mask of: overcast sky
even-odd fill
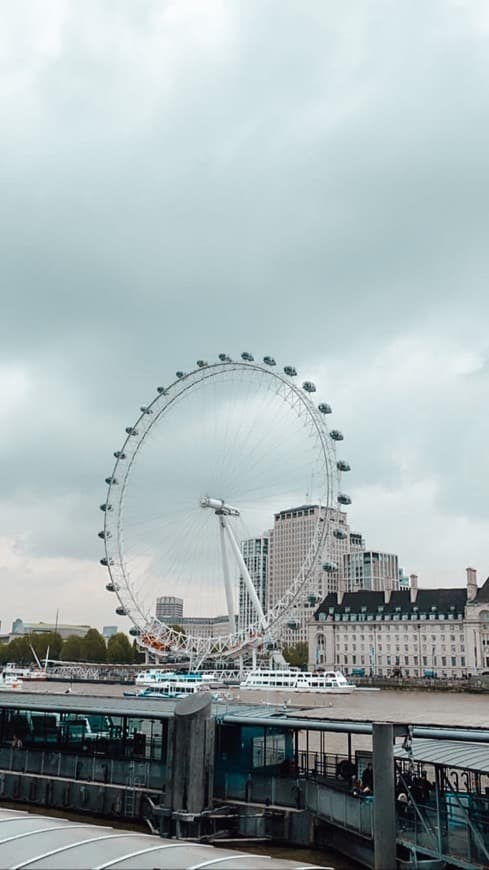
[[[172,380],[176,369],[223,352],[270,353],[316,381],[334,408],[334,424],[345,432],[345,456],[352,461],[350,524],[364,534],[370,547],[397,553],[405,571],[418,573],[422,586],[463,585],[466,565],[477,567],[481,581],[489,574],[487,499],[489,421],[488,412],[489,9],[485,0],[414,0],[410,2],[299,0],[157,0],[19,0],[2,5],[0,27],[0,267],[2,295],[0,326],[0,562],[2,630],[15,618],[55,620],[103,625],[117,622],[100,565],[99,511],[113,455],[140,405],[153,397],[155,384]]]

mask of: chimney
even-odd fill
[[[411,604],[415,603],[417,598],[418,584],[418,576],[415,574],[410,574],[410,600]]]
[[[467,580],[467,601],[474,601],[477,595],[478,590],[477,581],[477,574],[476,569],[468,567],[466,570]]]
[[[389,604],[391,596],[392,590],[390,589],[384,589],[384,602],[385,604]]]
[[[337,593],[337,605],[340,606],[342,605],[344,590],[343,588],[338,588]]]

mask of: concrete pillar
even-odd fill
[[[393,725],[389,723],[374,723],[373,728],[373,761],[374,783],[374,834],[375,870],[393,870],[396,866],[396,838],[397,832],[394,771],[393,744],[394,737]]]
[[[171,776],[171,810],[180,811],[197,814],[212,804],[214,769],[214,721],[211,717],[211,693],[191,695],[177,704],[175,710],[172,746],[173,762]]]

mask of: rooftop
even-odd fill
[[[337,593],[329,593],[315,612],[315,619],[319,619],[321,613],[329,614],[329,610],[333,607],[334,613],[363,613],[372,614],[401,612],[402,613],[430,613],[435,607],[435,612],[449,613],[453,612],[458,613],[464,611],[467,598],[467,589],[463,588],[434,589],[418,589],[415,600],[411,602],[411,596],[404,590],[396,590],[391,592],[387,602],[383,591],[360,590],[355,592],[346,592],[339,604]]]

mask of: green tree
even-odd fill
[[[139,648],[136,639],[134,639],[132,645],[133,658],[133,662],[137,664],[143,664],[146,659],[145,652]]]
[[[307,667],[308,661],[308,642],[301,641],[294,645],[288,646],[284,646],[283,651],[283,656],[291,666],[296,667],[303,668]]]
[[[130,664],[134,662],[133,648],[127,636],[123,632],[119,632],[108,638],[107,646],[107,661],[111,663],[126,664]]]
[[[62,647],[63,647],[63,640],[60,634],[56,632],[45,632],[38,634],[29,636],[29,640],[38,657],[42,662],[45,658],[49,649],[49,658],[59,659]]]
[[[83,638],[76,635],[71,635],[64,640],[60,656],[63,661],[78,662],[83,660]]]
[[[92,628],[88,630],[85,636],[82,640],[82,651],[83,661],[98,663],[104,663],[107,658],[107,650],[106,643],[104,638],[97,629]]]
[[[30,639],[26,636],[19,636],[18,638],[14,638],[7,646],[8,657],[6,661],[12,661],[19,665],[31,665],[32,663],[33,657],[30,644]]]

